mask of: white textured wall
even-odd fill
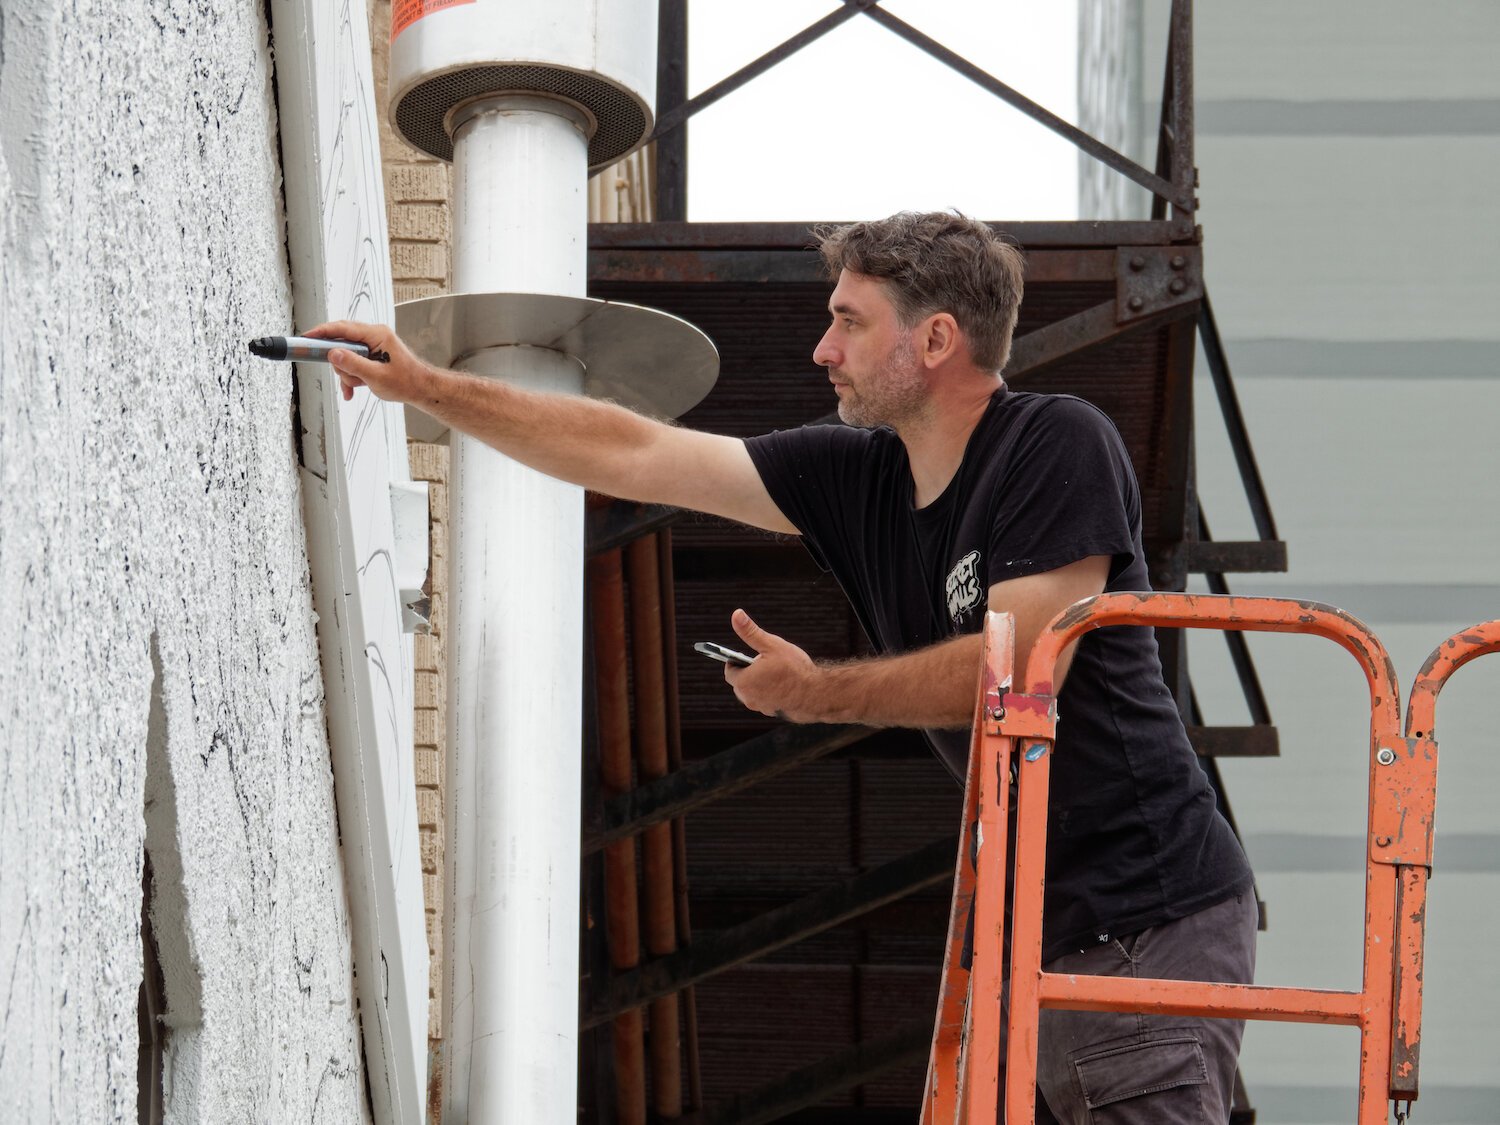
[[[288,369],[250,360],[246,338],[288,327],[290,315],[266,31],[260,2],[74,4],[69,9],[0,2],[0,196],[4,199],[0,323],[0,725],[0,1100],[6,1121],[134,1121],[141,864],[149,763],[158,882],[167,898],[156,919],[177,1018],[168,1121],[359,1121],[364,1098],[345,909],[298,490]],[[173,916],[173,805],[185,916]]]

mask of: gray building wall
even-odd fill
[[[143,846],[151,849],[157,887],[151,912],[167,974],[167,1121],[359,1121],[363,1114],[363,1074],[293,436],[289,369],[251,360],[245,340],[287,328],[291,317],[267,35],[263,3],[40,5],[0,2],[0,583],[7,600],[0,642],[0,1098],[6,1121],[135,1121]]]
[[[1490,435],[1500,401],[1500,193],[1500,6],[1486,0],[1348,0],[1314,5],[1280,0],[1252,5],[1206,2],[1195,5],[1197,117],[1206,277],[1256,451],[1290,560],[1289,574],[1232,579],[1235,592],[1305,596],[1337,604],[1368,623],[1389,648],[1404,687],[1439,641],[1463,626],[1500,616],[1500,448]],[[1250,641],[1282,738],[1281,759],[1220,763],[1270,917],[1257,972],[1262,983],[1358,987],[1367,711],[1362,678],[1346,654],[1322,641],[1256,636]],[[1500,657],[1463,669],[1439,701],[1440,770],[1435,867],[1429,907],[1421,1097],[1413,1118],[1430,1124],[1495,1122],[1500,1104],[1500,972],[1490,950],[1500,911],[1500,837],[1495,806],[1500,770],[1494,735]],[[1242,1065],[1261,1123],[1351,1121],[1358,1039],[1351,1030],[1261,1024],[1248,1031]],[[1200,491],[1216,538],[1255,535],[1200,355],[1198,393]],[[1156,122],[1169,3],[1102,5],[1140,10],[1140,85],[1099,116]],[[1210,722],[1247,721],[1221,642],[1205,636],[1191,642],[1194,679]],[[1144,215],[1144,196],[1108,218]]]

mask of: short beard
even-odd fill
[[[838,413],[841,420],[848,425],[869,428],[888,426],[899,431],[906,425],[923,420],[930,412],[929,392],[924,373],[918,364],[915,345],[908,335],[903,335],[899,343],[893,347],[876,371],[866,380],[862,391],[839,402]]]

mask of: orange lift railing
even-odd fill
[[[1476,656],[1500,649],[1500,622],[1479,626],[1451,638],[1431,657],[1413,689],[1405,736],[1399,724],[1399,691],[1392,664],[1379,640],[1361,622],[1325,604],[1284,599],[1170,594],[1109,594],[1081,601],[1056,617],[1038,640],[1027,663],[1025,691],[1012,692],[1014,637],[1009,614],[988,615],[947,949],[922,1114],[922,1125],[994,1125],[1000,1103],[1001,991],[1009,781],[1017,783],[1015,878],[1004,1120],[1016,1125],[1034,1121],[1039,1009],[1101,1010],[1347,1025],[1361,1030],[1358,1125],[1386,1123],[1393,1100],[1401,1120],[1416,1095],[1426,883],[1431,869],[1437,752],[1431,724],[1436,695],[1452,671]],[[1369,793],[1362,987],[1353,991],[1045,973],[1040,966],[1048,783],[1057,718],[1053,673],[1062,650],[1089,630],[1119,624],[1315,634],[1332,640],[1351,652],[1366,675],[1370,696]],[[970,908],[974,916],[971,966],[960,963]]]
[[[1394,997],[1394,1037],[1392,1045],[1392,1096],[1408,1101],[1416,1099],[1422,994],[1423,927],[1426,911],[1426,886],[1431,867],[1433,815],[1437,751],[1435,709],[1438,694],[1455,671],[1477,657],[1500,651],[1500,621],[1489,621],[1465,629],[1443,641],[1427,658],[1413,683],[1408,702],[1405,733],[1408,746],[1421,747],[1420,756],[1431,763],[1429,784],[1424,792],[1411,794],[1409,807],[1426,829],[1425,864],[1419,859],[1407,859],[1399,871],[1397,920],[1417,920],[1396,934],[1398,973]]]

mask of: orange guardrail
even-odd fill
[[[1400,694],[1392,664],[1381,642],[1362,623],[1330,605],[1287,599],[1153,593],[1101,595],[1070,606],[1044,630],[1027,660],[1024,692],[1010,691],[1014,660],[1010,615],[989,614],[940,1004],[922,1110],[922,1124],[994,1125],[999,1107],[1000,1037],[1008,787],[1013,770],[1017,785],[1015,879],[1004,1119],[1014,1123],[1034,1121],[1038,1025],[1042,1007],[1350,1025],[1361,1033],[1359,1125],[1388,1122],[1390,1101],[1407,1104],[1416,1097],[1426,882],[1431,866],[1437,754],[1431,719],[1436,694],[1452,672],[1474,657],[1500,649],[1500,622],[1459,633],[1433,654],[1414,688],[1405,732],[1400,725]],[[1053,670],[1066,647],[1093,628],[1122,625],[1300,633],[1332,639],[1356,658],[1370,687],[1369,786],[1362,984],[1358,991],[1052,974],[1040,968],[1048,784],[1057,717]],[[960,963],[970,903],[974,906],[973,957],[969,970]]]

